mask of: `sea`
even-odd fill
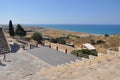
[[[102,35],[107,34],[112,35],[116,34],[120,34],[120,25],[88,25],[74,24],[35,24],[31,26],[34,26],[46,28],[56,29],[63,30],[67,30],[76,32],[80,32],[94,34],[98,34]]]

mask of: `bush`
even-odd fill
[[[62,44],[66,44],[66,42],[64,38],[60,37],[58,38],[51,38],[50,42]]]
[[[60,44],[66,44],[66,43],[64,39],[62,39],[57,42]]]
[[[93,46],[94,45],[96,44],[95,41],[95,40],[90,40],[90,42]]]
[[[96,43],[99,44],[105,43],[105,42],[101,40],[97,40]]]
[[[90,54],[91,55],[97,56],[97,51],[95,50],[91,50],[83,49],[81,50],[73,50],[71,53],[71,54],[76,55],[78,54],[79,57],[83,57],[88,58]]]
[[[106,37],[109,37],[109,35],[107,34],[103,35]]]
[[[81,54],[82,54],[82,51],[80,50],[74,50],[70,53],[74,55]]]
[[[57,43],[57,39],[55,38],[56,39],[52,38],[51,37],[50,42],[55,43]]]
[[[42,43],[41,42],[43,39],[42,35],[40,34],[42,33],[39,33],[35,32],[32,37],[32,39],[38,42],[38,43]]]

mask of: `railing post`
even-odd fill
[[[49,48],[51,48],[51,44],[49,44]]]
[[[1,59],[0,61],[0,65],[2,65]]]
[[[58,45],[56,48],[57,52],[58,50]]]
[[[38,47],[38,43],[37,42],[36,47]]]
[[[30,50],[31,48],[31,43],[30,45]]]
[[[67,54],[67,49],[65,49],[65,53]]]
[[[6,61],[6,56],[4,52],[3,57],[3,61]]]
[[[23,45],[23,50],[25,50],[25,45]]]

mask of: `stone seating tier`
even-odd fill
[[[76,60],[74,63],[73,61],[70,63],[62,64],[55,67],[53,67],[49,69],[46,70],[46,69],[41,70],[40,74],[47,76],[50,76],[59,72],[60,73],[66,72],[67,71],[74,70],[80,68],[87,68],[92,66],[96,66],[102,63],[103,62],[109,61],[117,58],[120,57],[120,52],[113,51],[112,55],[111,52],[110,52],[106,54],[102,53],[98,53],[98,56],[94,56],[90,55],[89,58],[89,59],[82,58],[81,60]]]
[[[5,36],[3,31],[1,26],[0,29],[0,54],[7,53],[11,50],[9,45],[8,44],[8,43]]]

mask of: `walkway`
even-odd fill
[[[31,54],[30,54],[25,51],[23,52],[24,51],[20,51],[17,53],[12,53],[6,54],[7,60],[7,62],[3,62],[2,60],[3,65],[0,65],[0,80],[20,80],[18,79],[23,78],[25,77],[33,74],[41,70],[42,68],[47,69],[51,67],[51,65],[50,65],[36,57]],[[2,59],[2,57],[0,57],[1,61]]]
[[[74,61],[79,58],[77,58],[77,57],[70,54],[66,54],[62,52],[58,51],[55,50],[47,47],[42,47],[41,45],[41,47],[28,50],[28,52],[39,58],[44,61],[47,62],[47,63],[52,65],[55,66],[62,64],[69,63],[70,61]]]

